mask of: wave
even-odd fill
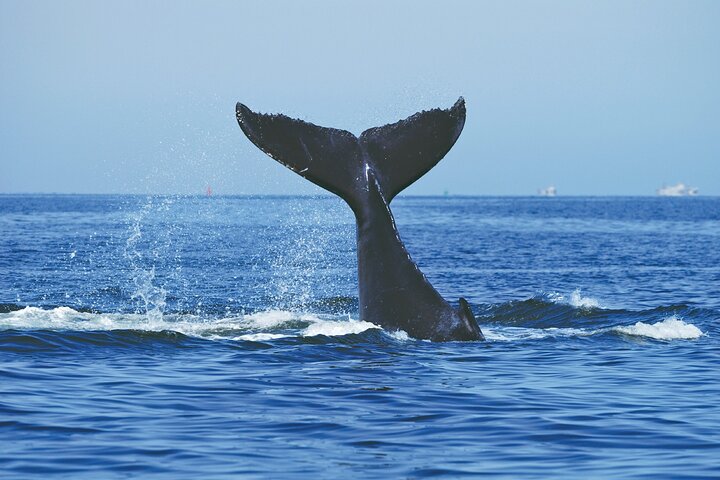
[[[83,332],[129,330],[147,332],[176,332],[187,336],[214,339],[236,339],[256,341],[270,340],[290,336],[339,336],[362,333],[367,330],[379,327],[371,323],[350,319],[329,318],[325,315],[278,310],[270,310],[223,318],[206,318],[193,314],[165,314],[160,317],[138,314],[81,312],[64,306],[53,308],[48,310],[36,307],[27,307],[0,314],[0,330],[33,330],[78,331]]]
[[[575,290],[569,296],[555,292],[540,294],[524,300],[515,300],[499,304],[485,306],[478,315],[478,320],[482,323],[497,323],[509,326],[530,327],[539,329],[552,328],[564,328],[595,327],[599,324],[607,324],[612,316],[624,314],[628,312],[603,308],[598,300],[592,297],[583,296],[579,290]]]
[[[49,309],[35,307],[11,308],[0,314],[0,331],[109,332],[135,332],[143,338],[159,338],[175,342],[177,335],[202,339],[256,342],[271,342],[287,338],[337,337],[364,335],[365,340],[370,340],[369,332],[376,331],[391,342],[413,341],[404,331],[386,331],[374,324],[345,316],[273,309],[218,318],[212,318],[186,313],[154,315],[81,311],[63,306]],[[562,298],[547,296],[553,300],[537,298],[487,307],[485,314],[478,317],[487,340],[493,342],[537,341],[547,339],[577,338],[607,335],[635,338],[641,337],[657,340],[692,340],[700,338],[706,334],[697,326],[684,320],[676,313],[665,315],[658,320],[658,313],[665,308],[641,312],[602,310],[595,299],[582,297],[577,289],[577,295]],[[654,317],[654,320],[637,321],[638,316]],[[105,338],[93,338],[92,343],[105,343]],[[123,337],[122,342],[130,341]]]
[[[542,329],[515,327],[498,327],[494,326],[485,328],[483,330],[487,340],[500,342],[509,341],[556,339],[566,337],[588,337],[612,334],[633,337],[642,337],[657,340],[692,340],[697,339],[705,335],[703,331],[692,323],[687,323],[674,315],[654,323],[637,322],[633,325],[594,329],[576,328],[548,328]]]

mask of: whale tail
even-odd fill
[[[424,111],[395,123],[366,130],[358,137],[347,131],[322,127],[282,115],[258,114],[238,102],[236,110],[238,123],[248,138],[266,154],[308,180],[342,197],[356,213],[360,319],[379,324],[389,330],[403,330],[416,338],[436,340],[477,340],[483,337],[467,302],[461,298],[460,309],[453,308],[434,288],[412,260],[399,237],[389,204],[396,195],[423,175],[441,160],[457,140],[463,128],[466,114],[464,101],[461,97],[450,109]]]
[[[239,102],[236,107],[236,117],[241,128],[246,135],[257,147],[277,161],[315,184],[340,196],[356,211],[363,194],[368,188],[368,169],[372,169],[385,199],[388,204],[397,194],[422,176],[441,160],[454,144],[462,131],[466,114],[464,100],[461,96],[453,107],[444,110],[436,109],[420,112],[396,123],[369,129],[362,133],[359,138],[348,131],[323,127],[279,114],[275,115],[258,114]]]
[[[469,305],[465,298],[461,297],[459,300],[459,306],[458,313],[463,324],[459,331],[464,332],[468,339],[477,340],[486,340]]]

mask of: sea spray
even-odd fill
[[[272,299],[273,305],[277,308],[299,311],[305,311],[311,303],[339,296],[347,292],[334,290],[337,284],[351,282],[346,271],[337,269],[337,263],[347,263],[348,257],[355,257],[348,240],[348,231],[354,227],[345,206],[336,198],[318,198],[324,208],[308,209],[304,203],[288,200],[290,214],[277,220],[280,224],[269,226],[266,235],[270,238],[268,242],[271,276],[267,286],[267,296]]]
[[[553,302],[569,305],[576,308],[588,310],[589,309],[602,308],[599,301],[593,297],[583,296],[580,288],[577,288],[567,295],[556,292],[547,293],[547,298]]]
[[[150,196],[139,212],[135,212],[131,217],[132,221],[128,237],[125,244],[124,257],[130,264],[130,274],[135,288],[131,295],[131,300],[139,300],[148,322],[152,324],[162,322],[164,310],[165,310],[167,293],[164,287],[155,284],[156,271],[154,263],[160,255],[157,247],[146,253],[142,247],[141,241],[143,237],[142,228],[144,218],[153,210],[154,205],[153,198]],[[170,205],[165,201],[163,206],[166,210]]]

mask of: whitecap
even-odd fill
[[[288,336],[283,334],[265,333],[256,333],[252,334],[247,334],[232,338],[234,340],[257,341],[264,341],[277,339],[281,338],[285,338]]]
[[[569,304],[574,307],[579,308],[589,309],[594,308],[600,308],[600,304],[598,300],[592,297],[582,296],[579,288],[573,291],[570,297]]]
[[[80,312],[65,306],[58,307],[48,310],[29,306],[22,309],[0,315],[0,328],[11,329],[41,329],[90,330],[107,330],[113,323],[109,316]]]
[[[662,340],[689,339],[697,339],[704,335],[700,329],[691,323],[686,323],[675,314],[663,320],[653,324],[649,324],[642,322],[638,322],[634,325],[628,326],[615,327],[613,330],[620,333],[633,336],[639,336]]]
[[[550,293],[547,296],[551,302],[565,304],[577,308],[586,309],[601,308],[600,302],[595,298],[588,296],[583,296],[580,288],[576,288],[568,297],[562,294],[555,292]]]
[[[319,335],[332,336],[339,336],[351,334],[357,334],[373,328],[381,328],[372,323],[358,320],[345,320],[341,321],[323,320],[317,320],[306,328],[301,334],[306,337]]]
[[[494,328],[483,327],[482,330],[487,341],[504,341],[502,342],[529,340],[538,340],[548,338],[571,337],[580,337],[591,336],[598,332],[597,330],[591,330],[572,328],[548,328],[542,329],[518,327],[492,327]]]
[[[50,309],[28,307],[16,311],[0,314],[0,329],[58,330],[73,331],[109,331],[114,330],[171,331],[190,336],[217,339],[268,340],[290,335],[286,332],[278,333],[279,329],[290,328],[295,336],[313,336],[317,335],[336,336],[359,333],[371,328],[380,328],[373,324],[348,318],[340,320],[334,317],[280,310],[270,310],[223,318],[204,318],[195,314],[170,314],[166,313],[159,317],[154,317],[138,313],[118,313],[104,314],[80,312],[68,307],[63,306]],[[288,325],[300,321],[300,325]]]
[[[400,330],[397,330],[393,331],[386,331],[385,333],[396,340],[401,341],[408,341],[412,339],[409,336],[406,331]]]

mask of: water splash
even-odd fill
[[[398,341],[403,342],[412,340],[410,336],[405,331],[401,330],[398,330],[394,331],[386,332],[389,336]]]
[[[583,296],[580,288],[576,288],[569,296],[555,292],[551,292],[546,296],[549,300],[555,303],[565,304],[577,308],[589,310],[590,309],[602,308],[599,301],[593,297]]]
[[[268,254],[271,274],[266,290],[274,307],[292,310],[304,310],[312,303],[321,298],[330,298],[346,292],[338,292],[333,289],[339,282],[350,283],[347,278],[336,278],[340,272],[337,268],[338,263],[345,264],[347,254],[343,245],[351,238],[345,230],[348,213],[340,200],[332,198],[324,199],[316,199],[321,209],[315,205],[309,210],[308,205],[300,202],[294,203],[290,206],[290,215],[278,219],[280,225],[273,225],[268,238],[270,245]]]
[[[140,244],[143,237],[142,226],[145,218],[154,206],[154,199],[150,196],[139,212],[135,212],[131,216],[132,221],[123,254],[124,258],[130,263],[131,275],[135,290],[131,295],[131,299],[140,300],[148,323],[161,323],[166,305],[167,292],[164,287],[155,285],[155,264],[145,265],[146,260],[151,263],[160,256],[157,248],[145,253]],[[170,203],[166,199],[161,207],[168,209]]]
[[[614,328],[614,331],[627,335],[646,337],[659,340],[696,339],[701,338],[704,334],[697,326],[685,322],[675,314],[671,316],[653,324],[649,324],[642,322],[638,322],[630,326],[623,326]]]

